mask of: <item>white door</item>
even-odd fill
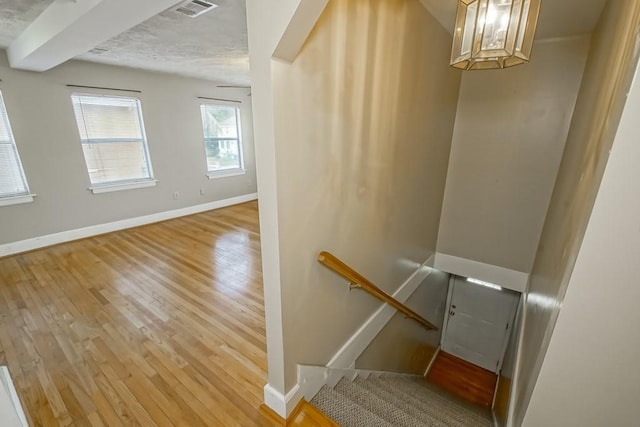
[[[453,287],[446,328],[443,337],[443,350],[448,353],[496,373],[503,355],[519,299],[519,294],[513,291],[503,289],[501,290],[470,282],[465,278],[456,276],[453,282]]]

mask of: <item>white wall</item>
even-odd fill
[[[263,271],[263,281],[267,343],[268,381],[267,389],[272,393],[265,391],[265,402],[281,416],[285,418],[288,414],[285,406],[284,353],[280,275],[279,230],[278,218],[275,147],[275,135],[273,115],[272,58],[275,50],[296,11],[301,4],[301,0],[247,0],[247,10],[249,45],[251,69],[253,110],[255,114],[254,129],[256,136],[256,167],[259,175],[258,186],[261,197],[260,202],[261,251]]]
[[[604,11],[597,28],[592,37],[592,45],[558,176],[547,214],[530,280],[525,307],[524,325],[515,378],[514,391],[516,399],[514,409],[516,426],[522,421],[553,331],[558,314],[563,306],[563,301],[602,177],[624,104],[630,80],[637,61],[636,42],[637,29],[640,24],[640,2],[610,1]],[[608,270],[607,263],[598,266]],[[594,314],[607,313],[598,309]]]
[[[125,68],[71,61],[44,73],[27,72],[10,69],[3,52],[0,59],[0,89],[4,97],[17,145],[31,190],[37,197],[33,203],[0,207],[0,244],[8,243],[64,231],[187,207],[256,192],[256,183],[251,105],[246,90],[218,89],[213,82],[189,79]],[[156,187],[93,195],[88,189],[90,183],[83,156],[70,97],[71,93],[91,91],[67,87],[69,84],[141,90],[141,94],[135,94],[141,101],[152,166],[158,183]],[[239,176],[210,180],[206,177],[207,169],[199,106],[201,102],[197,96],[240,100],[244,155],[247,174]],[[123,96],[124,92],[98,91]],[[179,191],[179,199],[174,200],[172,194]]]
[[[437,252],[525,273],[530,273],[562,154],[582,77],[589,46],[589,38],[584,36],[536,42],[530,64],[498,71],[465,72],[462,78],[437,247]]]
[[[539,426],[594,427],[607,425],[616,426],[638,426],[638,405],[640,401],[640,343],[638,337],[640,289],[638,285],[640,250],[640,199],[638,195],[640,147],[638,143],[640,108],[640,84],[636,81],[627,102],[579,253],[538,380],[523,425],[535,427]]]

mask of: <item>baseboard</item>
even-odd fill
[[[330,368],[323,366],[298,365],[298,369],[299,387],[296,391],[296,393],[292,400],[299,399],[304,399],[310,402],[322,387],[326,385],[332,388],[336,386],[339,381],[344,378],[353,381],[357,378],[367,379],[371,376],[378,377],[382,375],[403,375],[395,372],[368,370],[364,369],[348,368],[343,369],[335,368]],[[409,374],[405,374],[410,377],[414,377],[416,375]]]
[[[339,379],[351,372],[358,374],[369,375],[369,371],[354,369],[356,360],[391,319],[396,312],[395,308],[383,303],[342,346],[329,361],[325,367],[298,366],[298,381],[296,385],[286,396],[292,398],[290,403],[285,397],[278,404],[281,408],[292,410],[300,399],[305,398],[310,401],[324,384],[335,385]],[[410,275],[400,287],[396,290],[392,296],[399,301],[404,303],[433,270],[430,266],[433,262],[433,254]],[[278,412],[276,407],[271,407]]]
[[[8,368],[5,366],[0,366],[0,418],[2,421],[2,425],[8,427],[27,427],[29,426],[28,422],[12,380]]]
[[[491,411],[491,419],[492,427],[501,427],[499,422],[497,418],[493,409]]]
[[[344,344],[330,360],[327,364],[327,367],[332,368],[345,369],[354,366],[356,360],[360,355],[380,332],[386,324],[390,321],[396,310],[387,304],[382,304]],[[431,257],[417,268],[405,282],[396,290],[392,296],[401,303],[405,303],[417,288],[433,270],[428,264],[431,260]]]
[[[492,283],[498,284],[503,287],[514,290],[518,292],[523,292],[526,290],[530,274],[523,272],[509,269],[476,261],[450,255],[438,252],[435,256],[435,261],[433,265],[436,269],[450,273],[466,277],[470,277]]]
[[[433,365],[441,349],[440,345],[438,345],[435,352],[426,368],[424,373],[423,375],[425,378]]]
[[[284,395],[278,391],[269,384],[264,386],[264,403],[276,413],[276,414],[284,419],[288,418],[302,398],[303,396],[300,385],[296,384],[286,395]]]
[[[249,194],[193,206],[137,217],[60,232],[19,241],[0,245],[0,257],[12,255],[58,244],[116,231],[185,216],[255,200],[258,198],[257,193]]]

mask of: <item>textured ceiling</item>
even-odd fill
[[[250,83],[245,0],[213,0],[219,7],[194,19],[188,18],[171,11],[166,11],[97,46],[108,51],[101,54],[85,53],[76,59],[171,73],[215,81],[223,84],[246,85]],[[595,26],[607,0],[542,0],[542,8],[536,38],[540,39],[590,33]],[[0,47],[6,48],[53,0],[0,0]],[[419,0],[447,30],[452,31],[457,0]]]
[[[41,12],[51,4],[54,0],[0,0],[0,48],[7,48],[12,41],[27,28],[29,24],[39,16]]]
[[[80,55],[76,59],[170,73],[210,80],[223,84],[240,85],[250,84],[245,0],[213,0],[218,7],[196,18],[189,18],[168,10],[97,46],[108,51],[99,55],[90,53]],[[0,0],[0,47],[6,48],[53,0]]]
[[[211,80],[226,84],[248,85],[250,80],[245,0],[213,0],[218,7],[196,18],[189,18],[172,11],[166,11],[144,22],[112,39],[97,46],[109,51],[98,55],[87,53],[76,58],[84,60],[172,73]]]
[[[584,34],[592,32],[596,25],[607,0],[541,0],[541,10],[535,39],[544,39]],[[419,0],[430,12],[449,32],[453,31],[457,1],[453,0]]]

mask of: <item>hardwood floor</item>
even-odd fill
[[[469,402],[480,405],[485,408],[490,408],[493,400],[497,377],[494,373],[474,365],[464,360],[444,352],[440,351],[426,377],[427,381]]]
[[[258,410],[266,380],[266,348],[257,201],[245,204],[100,236],[0,259],[0,363],[8,366],[30,423],[35,426],[117,426],[121,425],[168,426],[238,426],[267,425]]]
[[[340,427],[339,425],[329,418],[321,411],[309,403],[303,398],[294,409],[286,421],[265,405],[261,405],[260,409],[263,414],[265,419],[270,421],[271,423],[269,427],[277,426],[298,427]]]

